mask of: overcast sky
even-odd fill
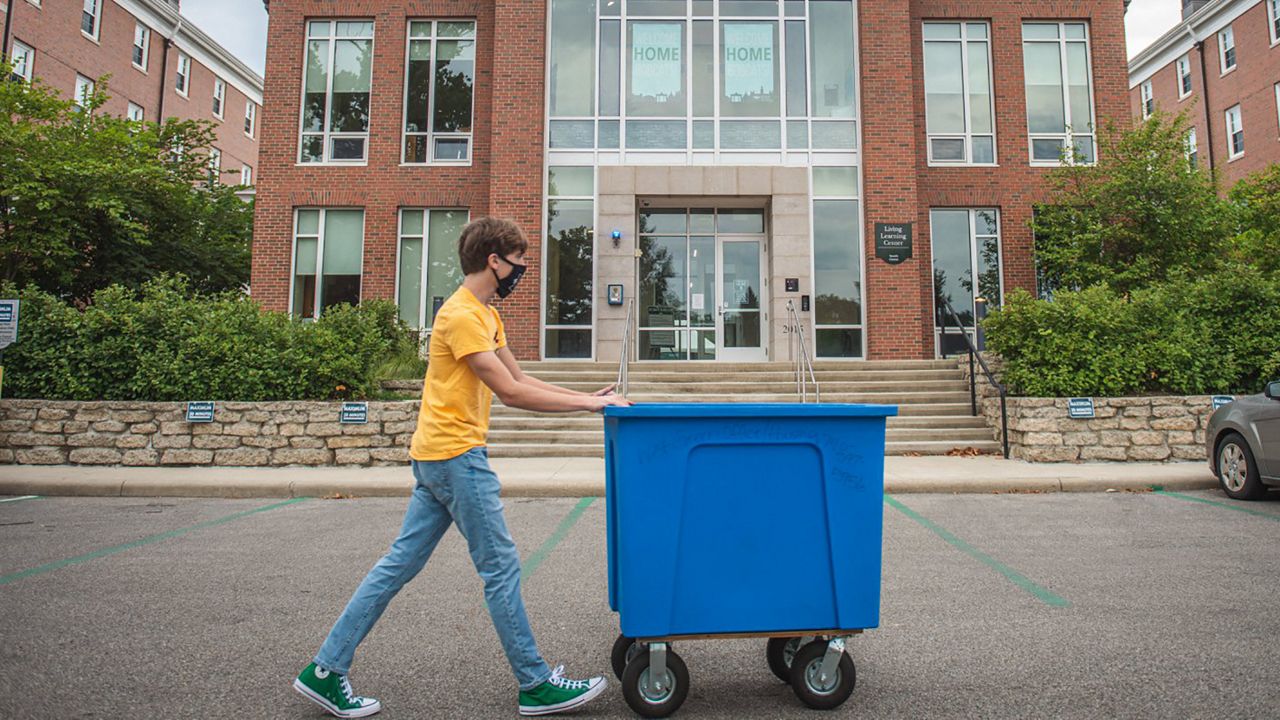
[[[183,14],[258,73],[263,74],[268,16],[261,0],[181,0]],[[1181,0],[1133,0],[1126,17],[1127,33],[1127,48],[1130,57],[1138,53],[1180,21]]]

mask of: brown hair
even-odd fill
[[[527,251],[528,241],[521,229],[513,221],[488,217],[483,217],[471,222],[463,229],[458,242],[458,251],[463,273],[468,275],[485,269],[490,254],[496,254],[504,258],[508,255]]]

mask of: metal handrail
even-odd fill
[[[784,328],[791,336],[792,340],[791,347],[793,356],[796,362],[795,374],[797,391],[802,403],[806,403],[808,395],[808,383],[813,382],[815,402],[821,403],[820,387],[804,337],[804,327],[794,306],[794,301],[788,299],[787,308],[790,324]],[[799,352],[795,353],[797,341]]]
[[[954,322],[966,344],[969,357],[969,376],[972,414],[975,418],[978,414],[976,391],[975,359],[990,384],[998,391],[1000,399],[1003,454],[1005,459],[1009,459],[1010,455],[1008,433],[1007,406],[1007,387],[996,380],[995,376],[970,339],[966,330],[958,315],[945,297],[938,296],[939,324],[943,334],[946,335],[948,315]]]
[[[618,374],[615,384],[615,392],[623,397],[627,395],[629,383],[629,362],[632,351],[633,333],[633,322],[635,302],[634,298],[629,298],[628,303],[628,308],[622,340]]]

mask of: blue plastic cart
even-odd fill
[[[857,673],[844,645],[850,637],[879,624],[885,430],[886,418],[898,414],[895,406],[836,404],[655,404],[605,410],[610,608],[619,613],[621,633],[612,651],[612,663],[630,707],[644,717],[669,717],[683,702],[689,690],[689,672],[671,644],[679,640],[752,637],[767,638],[766,658],[770,668],[808,706],[825,710],[841,705],[853,691]]]

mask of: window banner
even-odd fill
[[[679,23],[634,23],[632,27],[631,70],[631,92],[634,97],[647,96],[661,99],[680,94],[682,90],[682,65],[683,25]]]
[[[773,23],[724,23],[723,28],[724,95],[733,100],[757,96],[770,96],[775,92],[774,83],[775,40]]]

